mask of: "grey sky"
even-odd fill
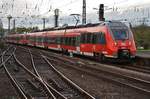
[[[45,16],[49,16],[53,15],[53,11],[55,8],[59,8],[61,12],[59,13],[63,15],[68,15],[72,13],[80,13],[81,15],[82,9],[82,0],[1,0],[0,3],[0,9],[2,13],[0,14],[1,16],[4,15],[4,16],[11,15],[15,17],[18,16],[33,16],[33,15],[37,16],[41,16],[41,17]],[[98,7],[100,3],[104,3],[105,5],[110,7],[115,6],[125,7],[131,5],[136,5],[144,3],[150,2],[150,0],[86,0],[87,2],[87,14],[88,12],[92,12],[94,11],[93,8]]]
[[[63,19],[59,22],[63,24],[67,21],[65,20],[72,22],[72,20],[73,18],[68,17],[70,18],[66,17],[73,13],[83,14],[82,13],[82,1],[84,0],[0,0],[0,17],[1,17],[3,21],[4,27],[7,27],[7,16],[10,15],[16,18],[16,24],[19,26],[32,26],[32,24],[34,24],[34,26],[43,24],[42,23],[42,18],[45,17],[48,19],[47,22],[49,25],[53,24],[53,21],[54,9],[58,8],[59,10],[60,8],[60,19]],[[146,4],[150,4],[150,0],[86,0],[87,4],[87,21],[91,22],[93,17],[93,16],[97,19],[99,19],[96,17],[98,17],[96,13],[98,11],[92,9],[94,8],[98,8],[99,6],[99,4],[103,3],[109,8],[117,8],[119,12],[117,13],[121,14],[121,12],[124,12],[120,10],[129,10],[132,5],[132,8],[137,7],[142,5],[142,6]],[[112,14],[110,14],[108,19],[112,19]],[[98,20],[93,21],[95,22],[99,21]],[[122,17],[125,16],[124,13]],[[109,10],[108,12],[111,11],[113,10]],[[31,25],[28,24],[32,23]],[[20,17],[22,18],[17,18]],[[107,11],[105,12],[107,13]]]

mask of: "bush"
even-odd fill
[[[3,49],[4,47],[4,43],[1,39],[0,41],[0,49]]]
[[[134,34],[135,40],[137,47],[144,47],[144,49],[149,49],[150,47],[150,27],[149,26],[141,25],[142,26],[134,27],[132,30]]]

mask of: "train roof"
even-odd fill
[[[91,23],[89,23],[85,25],[77,25],[77,26],[55,27],[55,28],[47,28],[48,29],[38,30],[38,31],[33,31],[30,33],[31,36],[33,34],[33,35],[36,34],[38,32],[39,35],[42,34],[43,32],[45,32],[45,31],[56,31],[56,30],[65,30],[65,29],[78,29],[79,28],[95,27],[95,26],[105,26],[106,24],[107,26],[111,26],[112,27],[112,26],[120,26],[123,23],[119,21],[102,21],[100,23],[91,24]],[[41,32],[41,33],[40,32]],[[28,33],[27,33],[28,34]],[[40,33],[40,34],[39,34]]]
[[[37,32],[50,31],[54,31],[59,30],[72,29],[83,28],[90,27],[99,26],[103,26],[108,25],[108,26],[112,25],[112,23],[113,23],[117,24],[116,23],[119,25],[123,22],[113,20],[111,21],[101,21],[98,23],[93,23],[95,24],[89,23],[85,25],[69,26],[59,27],[57,27],[49,28],[41,30],[35,31],[33,32]],[[114,24],[113,24],[113,25],[114,25]]]
[[[95,23],[95,24],[91,24],[91,23],[85,25],[77,25],[78,26],[54,27],[54,28],[47,28],[47,29],[43,29],[44,30],[36,31],[36,32],[42,32],[42,31],[55,31],[55,30],[65,30],[65,29],[77,29],[77,28],[94,27],[94,26],[97,26],[103,23]],[[103,22],[104,23],[104,22]]]

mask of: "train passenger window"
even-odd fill
[[[101,36],[101,32],[97,33],[96,34],[96,44],[100,44]]]
[[[65,45],[65,39],[67,38],[63,37],[62,40],[62,44]]]
[[[75,39],[75,46],[79,46],[81,41],[81,36],[77,36]]]
[[[81,43],[84,43],[82,44],[87,43],[92,44],[93,42],[93,33],[84,33],[82,34],[81,35]]]
[[[87,33],[86,39],[86,43],[91,43],[92,41],[92,33]]]
[[[72,41],[71,43],[72,37],[69,37],[69,43],[68,41],[69,45],[72,45]]]
[[[64,45],[67,45],[68,38],[67,37],[63,38],[65,39]]]
[[[69,45],[69,39],[70,38],[66,37],[66,45]]]
[[[103,33],[102,32],[100,38],[99,43],[101,44],[105,44],[106,43],[105,34]]]
[[[68,45],[68,40],[69,40],[67,36],[65,39],[65,45]]]
[[[76,42],[76,37],[73,37],[72,43],[73,41],[73,46],[77,45],[75,44]]]
[[[63,44],[63,37],[60,37],[60,44]]]
[[[44,38],[43,42],[46,43],[47,43],[47,39],[49,38],[45,37]]]
[[[105,38],[105,34],[101,32],[97,32],[99,33],[92,33],[91,39],[91,43],[94,44],[105,44],[106,42]]]
[[[74,46],[74,40],[73,42],[74,38],[75,37],[71,37],[71,45]]]
[[[63,42],[65,42],[65,38],[63,36],[62,39],[62,44],[66,44]]]
[[[34,42],[35,41],[34,37],[31,37],[29,38],[31,42]]]
[[[75,41],[74,43],[74,37],[71,37],[70,40],[71,40],[70,43],[71,46],[74,46]]]
[[[86,42],[86,35],[87,34],[83,33],[82,32],[80,40],[82,44],[83,42],[83,44],[86,43],[85,40]]]
[[[56,39],[56,44],[60,44],[61,43],[61,39],[62,38],[58,37]]]
[[[70,37],[67,37],[67,40],[66,45],[70,45]]]
[[[98,43],[97,42],[97,37],[96,33],[93,33],[92,42],[94,44]]]
[[[37,37],[37,42],[42,42],[42,38],[41,37]]]
[[[56,42],[56,38],[55,37],[51,37],[49,40],[49,44],[55,44]]]

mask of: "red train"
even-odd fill
[[[135,57],[136,49],[136,48],[132,32],[131,31],[124,23],[115,21],[107,21],[109,22],[104,22],[96,24],[91,24],[83,26],[78,26],[74,27],[70,26],[63,28],[51,29],[43,31],[31,33],[23,34],[14,34],[6,36],[6,41],[12,43],[23,44],[40,47],[56,50],[75,53],[85,55],[90,55],[96,57],[101,60],[103,60],[105,56],[106,57],[117,58],[131,58]]]

